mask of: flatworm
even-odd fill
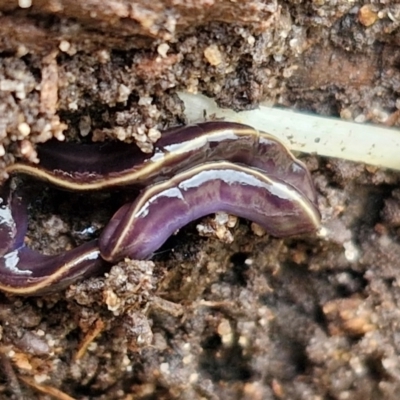
[[[40,165],[17,163],[7,168],[9,174],[22,173],[46,181],[63,189],[83,191],[122,187],[136,187],[142,189],[138,197],[118,210],[104,229],[100,238],[59,255],[47,256],[28,248],[24,243],[27,227],[27,214],[25,200],[7,182],[2,189],[0,209],[0,290],[18,294],[38,294],[63,288],[79,279],[104,269],[107,262],[114,263],[126,257],[137,259],[148,259],[176,230],[201,217],[219,211],[224,211],[256,222],[272,235],[281,237],[316,231],[320,223],[320,216],[316,203],[316,193],[308,170],[275,138],[244,125],[226,122],[209,122],[196,125],[172,129],[165,132],[151,155],[141,153],[132,145],[117,143],[85,145],[52,142],[38,146]]]
[[[254,169],[223,161],[211,163],[206,163],[183,172],[166,181],[158,183],[144,190],[134,202],[123,206],[113,217],[102,233],[99,243],[102,258],[112,262],[127,256],[134,259],[146,259],[157,249],[177,230],[194,220],[214,212],[223,211],[245,218],[257,223],[273,236],[282,237],[314,231],[319,224],[319,213],[310,200],[292,186],[277,178],[272,178]]]
[[[272,135],[258,131],[248,126],[236,123],[216,121],[169,129],[163,133],[151,155],[142,153],[134,144],[118,143],[80,144],[51,141],[37,147],[40,164],[15,163],[5,170],[10,174],[20,173],[27,174],[65,189],[81,191],[98,190],[121,186],[145,187],[150,184],[170,178],[184,170],[203,163],[213,161],[228,161],[245,165],[259,169],[268,175],[277,177],[296,187],[315,203],[316,193],[309,172],[302,162],[296,159],[290,151]]]

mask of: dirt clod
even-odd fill
[[[397,338],[400,315],[400,197],[400,173],[338,160],[327,160],[310,155],[305,157],[316,185],[323,224],[321,234],[275,239],[248,222],[225,214],[205,218],[182,229],[149,261],[124,260],[102,275],[74,284],[68,290],[43,297],[19,298],[0,293],[0,397],[6,399],[209,399],[379,399],[396,400],[400,391],[400,345]],[[395,1],[287,1],[173,0],[141,1],[113,0],[84,2],[75,0],[0,2],[0,173],[17,158],[37,162],[36,144],[50,139],[82,142],[116,140],[136,143],[143,152],[150,152],[165,128],[186,122],[183,106],[175,91],[208,94],[221,106],[238,110],[253,109],[262,101],[279,106],[360,122],[399,126],[400,73],[398,56],[400,11]],[[98,236],[114,211],[118,195],[93,194],[83,197],[50,189],[32,189],[32,182],[21,182],[35,194],[30,206],[30,225],[26,241],[33,248],[52,255]]]

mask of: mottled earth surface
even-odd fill
[[[281,240],[265,235],[247,221],[213,216],[191,224],[173,236],[151,261],[127,260],[113,267],[106,276],[94,277],[53,295],[31,299],[0,294],[0,397],[6,399],[328,399],[397,399],[400,391],[400,261],[400,174],[342,161],[303,155],[317,187],[324,228],[321,235],[310,235]],[[238,110],[251,109],[264,99],[276,105],[362,122],[371,122],[393,126],[399,125],[400,57],[400,7],[392,1],[273,1],[182,0],[145,2],[116,0],[81,2],[74,0],[35,1],[29,8],[28,0],[13,3],[0,0],[0,170],[18,158],[36,161],[35,144],[53,138],[87,142],[114,139],[137,143],[144,152],[149,152],[163,128],[186,122],[183,106],[175,91],[201,92],[216,99],[220,105]],[[30,209],[30,227],[26,240],[35,248],[48,253],[62,251],[97,236],[126,194],[110,193],[82,196],[35,184]],[[33,182],[24,180],[19,184],[29,186]]]

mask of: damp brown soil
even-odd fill
[[[188,225],[171,238],[150,261],[126,260],[112,267],[106,275],[90,278],[56,294],[27,298],[0,294],[0,397],[6,399],[288,399],[397,399],[400,388],[400,261],[400,174],[344,161],[303,156],[317,188],[324,229],[321,234],[278,239],[263,234],[244,219],[225,225],[224,241],[209,229],[219,222],[212,217]],[[69,0],[37,1],[28,9],[0,0],[0,140],[1,168],[19,158],[36,160],[35,144],[53,138],[87,142],[114,139],[137,143],[147,153],[165,127],[185,122],[184,109],[175,91],[201,92],[216,99],[220,105],[238,110],[254,108],[263,99],[280,106],[363,122],[398,126],[400,79],[398,54],[400,10],[392,1],[369,4],[345,1],[284,2],[264,1],[233,2],[191,1],[105,1],[88,3]],[[82,195],[61,192],[34,184],[31,190],[30,225],[26,240],[35,248],[47,253],[59,252],[95,237],[128,194],[113,193]],[[210,238],[198,235],[208,229]],[[32,181],[20,181],[28,189]]]

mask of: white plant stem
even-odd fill
[[[386,128],[374,125],[349,122],[343,120],[318,116],[270,107],[262,105],[257,109],[249,111],[236,112],[232,110],[219,108],[213,100],[202,95],[181,92],[177,93],[184,103],[186,109],[185,114],[190,123],[204,121],[204,114],[231,121],[249,125],[261,131],[267,132],[277,137],[291,150],[331,157],[339,158],[391,169],[400,170],[400,130]]]

